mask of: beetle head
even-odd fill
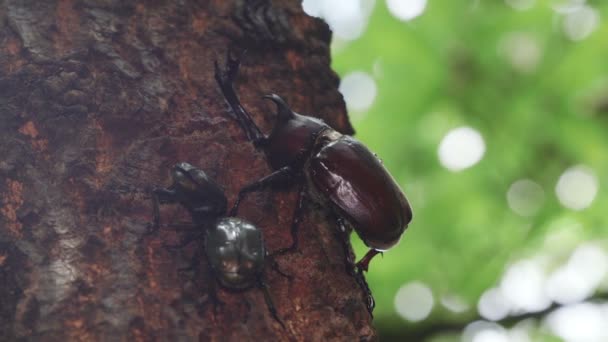
[[[179,163],[175,164],[172,170],[171,175],[174,183],[179,184],[183,188],[191,190],[195,190],[197,186],[196,182],[194,182],[190,174],[191,171],[195,169],[191,164],[184,162]]]

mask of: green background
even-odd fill
[[[605,187],[608,164],[608,34],[608,1],[586,1],[600,16],[599,26],[585,40],[573,41],[563,33],[564,16],[551,7],[558,1],[536,1],[530,9],[519,11],[498,0],[429,0],[423,14],[410,21],[402,21],[391,15],[384,1],[376,1],[366,29],[359,39],[347,42],[334,38],[332,67],[343,77],[354,71],[367,72],[377,84],[377,95],[371,107],[363,112],[350,111],[357,137],[375,151],[402,186],[414,208],[414,219],[399,245],[372,262],[368,278],[376,299],[375,323],[384,340],[411,337],[427,328],[432,332],[424,338],[435,341],[460,341],[461,328],[478,319],[477,302],[485,290],[498,285],[509,263],[545,255],[550,259],[545,268],[548,274],[566,261],[577,245],[589,240],[606,248],[608,198]],[[483,136],[486,150],[480,162],[465,170],[454,172],[443,167],[438,158],[438,146],[447,132],[459,126],[471,126]],[[598,193],[589,207],[579,211],[565,208],[556,197],[555,187],[560,176],[567,168],[583,164],[596,175],[599,183]],[[399,287],[417,280],[429,287],[435,298],[430,317],[418,322],[409,322],[397,314],[394,302]],[[512,183],[521,179],[531,179],[544,189],[544,200],[536,214],[524,218],[509,208],[506,195]],[[509,58],[510,46],[505,43],[509,37],[523,36],[534,43],[539,53],[537,63],[529,69],[514,67]],[[559,341],[542,323],[540,314],[526,330],[532,341]],[[458,297],[469,309],[458,313],[449,310],[440,303],[443,297]],[[366,250],[357,237],[353,237],[357,255],[362,256]],[[445,329],[446,324],[454,325],[454,330]],[[594,295],[603,295],[601,286]]]

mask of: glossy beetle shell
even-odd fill
[[[309,177],[317,191],[327,198],[336,209],[349,221],[366,245],[377,250],[385,250],[397,244],[402,234],[412,218],[412,210],[406,198],[395,181],[376,156],[361,143],[352,137],[338,134],[333,141],[321,146],[317,153],[310,159],[310,173]]]
[[[208,261],[216,277],[222,286],[235,289],[241,289],[249,287],[255,284],[258,275],[263,271],[265,256],[265,249],[261,231],[251,223],[242,219],[234,217],[229,217],[218,220],[215,226],[211,227],[206,231],[205,246]]]

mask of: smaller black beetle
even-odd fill
[[[225,217],[227,200],[221,187],[203,171],[185,162],[181,162],[174,166],[171,174],[173,183],[169,188],[157,188],[153,190],[154,210],[154,228],[160,227],[159,204],[178,203],[185,207],[191,214],[194,228],[198,230],[195,238],[184,239],[181,244],[171,247],[183,247],[197,239],[201,239],[203,243],[203,251],[207,259],[210,274],[224,288],[235,291],[245,290],[255,286],[262,290],[269,310],[274,319],[284,328],[286,328],[278,315],[264,280],[264,267],[267,261],[271,262],[272,267],[283,276],[292,278],[279,270],[277,264],[272,255],[268,254],[264,244],[261,230],[248,221],[235,217]],[[210,284],[209,297],[215,306],[221,303],[216,293],[215,284],[212,280]],[[193,259],[193,265],[188,268],[193,268],[197,261]]]

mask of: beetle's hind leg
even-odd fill
[[[337,216],[336,221],[339,227],[339,239],[343,247],[345,255],[345,265],[347,273],[355,278],[355,280],[363,292],[368,311],[373,317],[373,311],[375,307],[375,301],[372,293],[366,280],[362,269],[358,267],[358,264],[355,264],[353,257],[351,253],[351,248],[349,242],[349,235],[350,231],[347,227],[343,218]]]
[[[238,73],[240,62],[238,57],[234,57],[232,53],[229,51],[226,58],[226,66],[223,70],[219,65],[217,61],[215,61],[215,78],[227,103],[236,117],[240,125],[245,131],[249,140],[253,142],[256,147],[263,145],[266,139],[266,138],[253,120],[250,114],[243,107],[234,88],[234,82]]]
[[[365,271],[366,272],[367,272],[369,268],[369,264],[374,257],[379,254],[383,253],[379,251],[372,248],[366,254],[356,265],[357,269],[361,272]]]

